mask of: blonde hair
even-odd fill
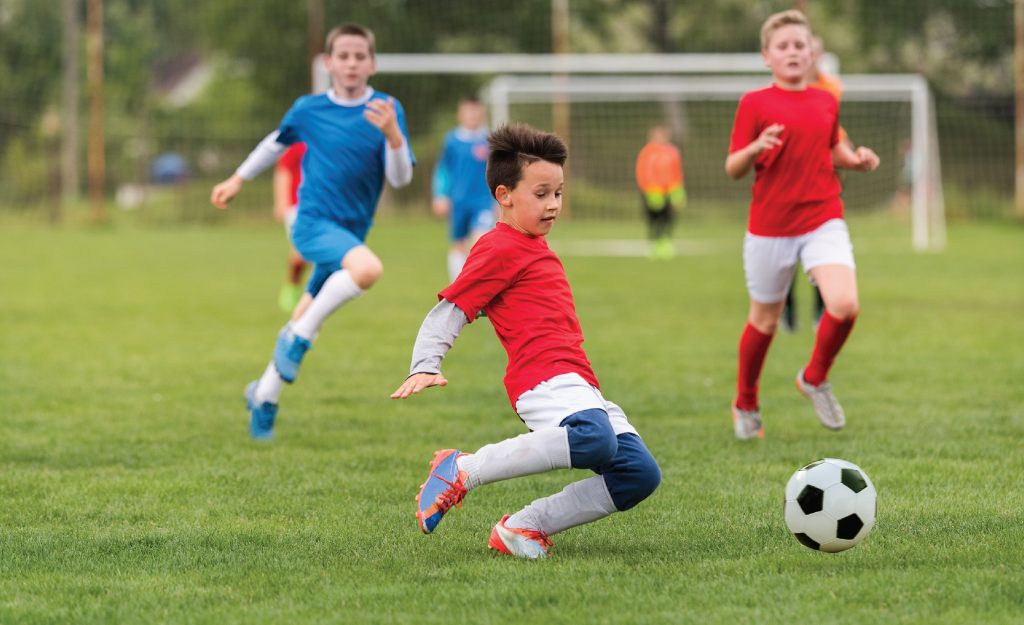
[[[342,35],[348,35],[362,37],[368,42],[369,52],[371,57],[375,57],[375,37],[372,30],[359,24],[351,23],[347,23],[333,28],[327,35],[325,39],[325,52],[329,57],[333,52],[333,45],[335,40]]]
[[[773,14],[766,20],[762,26],[760,36],[762,50],[766,50],[774,33],[781,28],[788,25],[797,25],[804,26],[810,35],[810,25],[805,15],[800,10],[792,9]]]

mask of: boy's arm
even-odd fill
[[[409,377],[405,381],[395,392],[391,394],[391,398],[405,398],[431,386],[445,386],[448,382],[440,372],[441,361],[450,349],[461,330],[469,321],[462,310],[448,300],[443,299],[428,314],[422,323],[414,345]]]
[[[756,139],[744,147],[729,154],[725,162],[725,171],[730,178],[737,180],[746,175],[752,167],[757,156],[765,151],[782,145],[782,141],[779,137],[780,133],[784,130],[784,126],[780,124],[772,124],[763,130]]]
[[[435,214],[440,217],[445,217],[449,214],[451,207],[451,203],[448,196],[449,188],[449,178],[447,168],[445,162],[445,152],[443,152],[437,163],[432,178],[432,209]]]
[[[388,96],[387,100],[377,99],[371,99],[366,105],[364,116],[369,122],[381,130],[386,139],[385,158],[385,173],[388,181],[392,187],[397,188],[407,185],[412,179],[413,173],[413,167],[412,160],[405,136],[399,121],[394,98]]]
[[[277,222],[282,223],[288,211],[291,207],[291,198],[292,172],[286,167],[282,165],[275,166],[273,177],[273,212],[274,218]]]
[[[211,194],[211,203],[218,208],[225,209],[227,205],[241,189],[244,183],[253,178],[267,168],[275,164],[288,145],[276,141],[280,134],[280,130],[275,130],[264,138],[249,155],[232,176],[215,186]]]
[[[394,188],[399,188],[404,186],[411,182],[413,175],[413,166],[407,145],[403,136],[400,146],[396,148],[392,148],[389,140],[385,155],[385,172],[388,182]]]
[[[872,171],[877,168],[880,163],[879,157],[869,148],[863,146],[853,149],[848,142],[841,141],[834,146],[832,151],[833,163],[836,167],[848,169],[853,169],[861,171]]]

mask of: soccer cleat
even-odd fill
[[[453,507],[459,507],[468,490],[465,486],[466,473],[458,469],[456,461],[459,456],[467,455],[458,450],[447,449],[436,451],[430,466],[430,472],[426,480],[422,485],[416,499],[418,505],[417,518],[421,531],[426,534],[432,533],[443,517]]]
[[[518,557],[534,559],[547,557],[553,544],[549,537],[541,531],[517,528],[509,528],[505,524],[511,515],[506,515],[493,527],[488,543],[488,547],[504,554]]]
[[[283,285],[278,298],[278,304],[282,311],[288,313],[292,312],[300,300],[303,293],[303,286],[296,284],[287,283]]]
[[[250,415],[250,435],[257,440],[271,440],[273,436],[273,427],[278,408],[277,404],[269,402],[257,403],[255,396],[255,392],[258,382],[254,380],[247,385],[244,394],[245,403]]]
[[[815,386],[810,384],[804,380],[804,369],[800,369],[796,377],[795,382],[799,391],[811,400],[820,422],[826,427],[833,430],[838,430],[843,428],[845,424],[845,415],[843,409],[832,391],[831,386],[827,381]]]
[[[751,410],[745,410],[739,408],[733,403],[732,408],[735,436],[741,440],[749,440],[755,438],[764,438],[765,432],[759,409]]]
[[[278,335],[273,356],[274,365],[282,379],[289,383],[293,383],[297,376],[299,367],[305,354],[311,347],[311,341],[297,335],[293,332],[290,323],[284,326]]]

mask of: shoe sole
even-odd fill
[[[425,487],[431,476],[442,461],[448,456],[450,452],[458,453],[458,450],[450,449],[444,449],[436,452],[429,466],[428,478],[420,485],[419,491],[415,498],[417,505],[417,510],[416,515],[419,527],[422,533],[427,534],[431,534],[433,530],[428,530],[425,525],[425,520],[423,516],[423,512],[420,508],[419,504]]]

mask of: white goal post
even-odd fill
[[[481,94],[492,108],[491,123],[506,121],[514,103],[541,103],[565,100],[571,102],[671,102],[704,100],[737,101],[743,93],[767,85],[767,70],[759,53],[696,54],[377,54],[378,73],[427,76],[456,74],[495,77]],[[945,246],[945,214],[935,116],[930,89],[922,76],[914,74],[885,75],[843,75],[844,102],[890,102],[910,104],[910,196],[913,248],[919,250],[938,250]],[[330,83],[320,56],[313,60],[314,91],[326,90]],[[836,55],[825,53],[819,65],[831,74],[838,74],[839,64]]]
[[[484,99],[490,104],[492,121],[497,124],[510,120],[510,105],[518,103],[549,103],[560,99],[571,103],[630,102],[707,100],[737,101],[743,93],[766,86],[765,78],[760,76],[532,76],[504,75],[494,79],[483,91]],[[917,74],[893,74],[889,75],[843,75],[844,102],[908,102],[911,108],[910,157],[913,164],[911,190],[912,243],[915,250],[939,250],[945,246],[944,206],[933,102],[926,80]]]

